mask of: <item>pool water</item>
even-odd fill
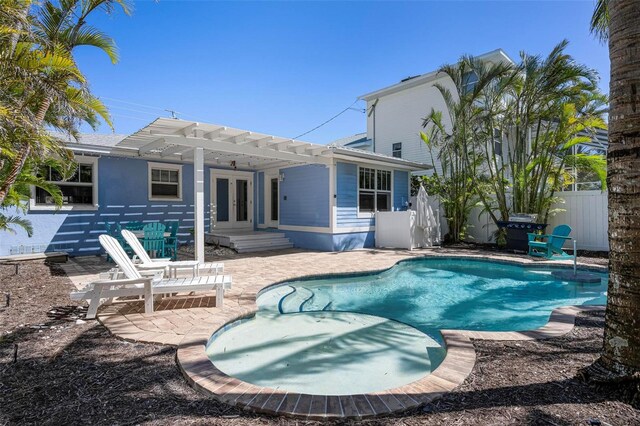
[[[430,258],[402,262],[382,273],[326,277],[293,281],[266,289],[257,298],[259,311],[254,318],[235,323],[227,330],[215,334],[208,344],[207,353],[214,364],[223,372],[253,384],[303,393],[337,395],[379,391],[409,383],[427,375],[441,363],[447,353],[439,330],[448,329],[491,331],[518,331],[535,329],[546,324],[553,309],[568,305],[593,305],[606,303],[607,274],[601,274],[601,283],[589,284],[561,281],[552,276],[550,269],[532,268],[487,261],[449,258]]]
[[[603,273],[601,282],[596,284],[584,284],[557,280],[551,273],[551,269],[537,269],[479,260],[430,258],[402,262],[382,273],[365,275],[304,280],[290,282],[285,285],[266,290],[256,299],[260,310],[284,313],[324,310],[356,312],[380,316],[405,323],[425,331],[444,329],[454,329],[492,331],[518,331],[535,329],[546,324],[553,309],[568,305],[593,305],[606,303],[607,275]]]

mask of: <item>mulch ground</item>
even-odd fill
[[[158,345],[134,344],[117,340],[95,321],[82,321],[85,309],[67,298],[73,287],[57,266],[34,262],[22,265],[17,277],[13,267],[0,265],[0,295],[11,293],[10,305],[6,308],[4,296],[0,309],[0,424],[218,424],[222,425],[275,424],[308,424],[288,419],[256,416],[219,403],[189,387],[178,371],[175,361],[175,349]],[[368,425],[415,425],[422,424],[465,425],[540,424],[545,425],[576,425],[583,424],[640,425],[640,411],[622,402],[626,396],[623,388],[595,388],[575,378],[577,370],[595,361],[602,344],[603,312],[597,312],[579,317],[573,332],[562,338],[529,342],[475,342],[478,360],[472,374],[457,390],[420,410],[398,417],[362,422]]]

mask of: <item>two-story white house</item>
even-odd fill
[[[366,103],[367,119],[366,138],[362,139],[363,135],[354,135],[353,140],[347,138],[334,142],[338,145],[368,150],[383,154],[400,158],[409,158],[415,161],[431,165],[431,157],[427,148],[420,137],[423,119],[432,109],[446,111],[446,104],[439,91],[435,86],[437,83],[454,91],[453,83],[451,79],[443,73],[438,73],[437,70],[422,75],[406,78],[395,84],[360,96]],[[498,49],[478,56],[478,58],[493,63],[511,63],[515,62],[502,50]],[[445,126],[451,126],[450,118],[445,113],[442,120]]]

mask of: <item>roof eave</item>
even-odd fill
[[[403,82],[397,83],[361,96],[358,99],[369,101],[374,99],[424,84],[438,78],[439,71],[436,70],[419,76]],[[495,58],[505,62],[516,63],[513,59],[507,55],[503,49],[499,48],[492,51],[476,56],[476,58],[484,60],[484,59]]]
[[[359,161],[374,164],[392,165],[394,168],[411,171],[420,170],[424,170],[432,168],[431,166],[421,163],[412,162],[407,160],[392,157],[382,156],[381,155],[364,151],[357,152],[353,150],[343,149],[340,147],[333,147],[332,149],[334,158],[353,161]]]

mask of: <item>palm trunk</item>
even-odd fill
[[[609,34],[609,48],[611,64],[609,146],[608,157],[609,217],[609,236],[610,250],[609,271],[610,275],[604,339],[604,350],[600,361],[607,370],[621,376],[627,376],[640,373],[640,33],[637,26],[640,21],[640,3],[636,0],[611,0],[609,4],[610,21]]]
[[[28,142],[21,145],[16,159],[4,180],[0,186],[0,206],[2,205],[9,190],[16,180],[23,168],[31,152],[31,146]],[[51,103],[50,99],[45,99],[40,106],[35,118],[36,122],[39,126],[43,123],[46,113],[49,108]]]

